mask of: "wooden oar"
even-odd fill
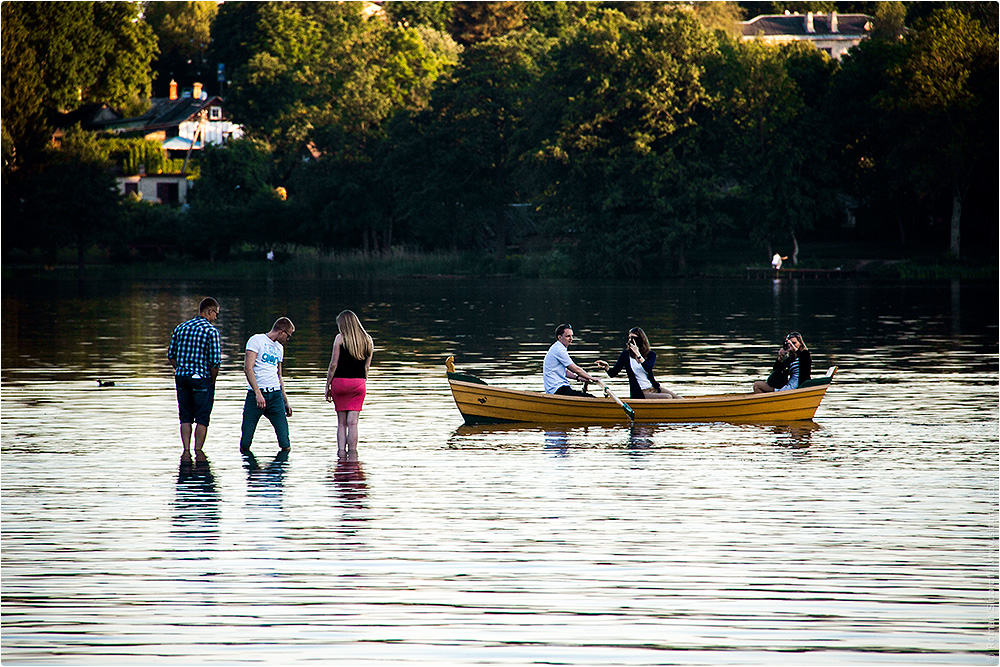
[[[605,395],[610,397],[621,407],[632,422],[634,422],[635,416],[634,410],[620,399],[607,387],[603,381],[597,379],[597,383],[604,389]]]

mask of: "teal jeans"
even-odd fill
[[[249,452],[259,419],[263,416],[270,421],[275,431],[280,449],[290,449],[289,429],[285,409],[284,399],[280,391],[262,392],[266,402],[265,409],[260,409],[257,405],[254,391],[248,391],[244,406],[242,421],[240,448],[240,452]]]

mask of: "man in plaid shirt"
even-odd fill
[[[180,433],[184,452],[189,452],[192,429],[194,433],[196,453],[201,451],[206,440],[211,411],[214,403],[215,384],[221,362],[221,348],[219,331],[213,325],[219,314],[220,306],[214,298],[208,297],[200,303],[198,316],[177,326],[172,334],[167,355],[175,370],[175,382],[180,423]]]

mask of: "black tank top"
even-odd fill
[[[365,361],[356,359],[352,356],[345,346],[341,345],[337,366],[334,373],[334,377],[341,378],[366,378]]]

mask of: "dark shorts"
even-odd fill
[[[558,395],[570,396],[587,397],[594,397],[590,394],[582,391],[576,390],[567,385],[563,385],[557,389],[554,393]]]
[[[180,423],[195,423],[208,426],[214,402],[214,383],[208,378],[201,378],[197,379],[189,377],[175,376],[175,383],[177,396],[179,419]]]

